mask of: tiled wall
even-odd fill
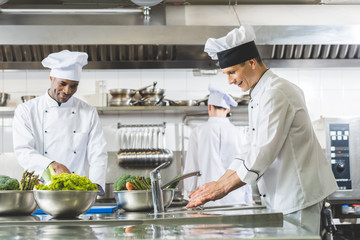
[[[213,83],[227,90],[234,96],[239,96],[243,94],[237,86],[228,86],[226,77],[221,72],[214,76],[194,76],[191,69],[155,69],[151,70],[84,70],[76,96],[96,106],[98,102],[96,92],[96,81],[105,79],[107,90],[115,88],[139,88],[153,83],[153,81],[157,81],[157,87],[165,89],[166,98],[175,100],[192,99],[200,99],[208,95],[207,84]],[[315,120],[321,116],[360,116],[360,68],[342,68],[334,69],[326,68],[320,69],[316,68],[306,69],[288,68],[284,69],[271,69],[277,74],[300,86],[304,91],[311,119]],[[21,95],[42,95],[48,88],[50,83],[48,70],[24,70],[20,71],[10,70],[0,70],[0,91],[11,94],[11,99],[6,106],[15,106],[21,102]],[[107,127],[120,121],[125,122],[147,123],[158,122],[181,122],[181,117],[167,114],[133,113],[129,114],[119,113],[112,115],[101,115],[102,124]],[[0,141],[0,152],[12,152],[12,135],[11,130],[12,114],[0,112]]]

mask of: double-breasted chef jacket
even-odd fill
[[[66,166],[70,171],[85,177],[85,159],[89,164],[89,170],[88,177],[94,183],[98,184],[105,190],[105,182],[107,166],[107,160],[106,143],[100,121],[96,109],[79,99],[73,96],[66,102],[59,105],[47,92],[41,96],[21,104],[16,108],[13,123],[13,135],[14,151],[17,157],[19,163],[24,169],[35,170],[35,173],[41,175],[52,161],[58,162]]]
[[[260,79],[251,93],[251,99],[248,106],[249,118],[249,140],[248,153],[244,154],[230,165],[230,169],[236,170],[240,179],[248,184],[257,183],[262,202],[272,210],[281,211],[285,214],[293,212],[309,207],[323,200],[338,188],[330,166],[316,137],[312,127],[302,90],[294,84],[274,74],[271,70],[267,70]]]
[[[200,171],[202,175],[198,177],[187,178],[183,180],[184,186],[184,198],[188,200],[188,195],[199,186],[205,183],[218,180],[228,168],[235,157],[241,152],[242,148],[240,145],[241,141],[240,131],[230,122],[228,118],[222,117],[209,117],[207,122],[195,128],[190,135],[187,153],[184,166],[184,173],[188,173],[194,171]],[[245,186],[230,193],[226,196],[213,202],[206,203],[206,206],[217,205],[240,204],[252,205],[252,190],[250,185],[245,185]]]

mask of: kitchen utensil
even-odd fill
[[[153,210],[152,190],[134,190],[130,191],[126,190],[124,191],[114,191],[115,197],[118,207],[123,209],[127,211],[149,211]],[[170,206],[173,200],[174,194],[175,193],[174,189],[164,189],[163,192],[164,206],[165,208]]]
[[[109,105],[112,106],[127,106],[132,105],[132,101],[137,91],[138,90],[132,89],[111,89],[109,91],[112,97],[109,102]]]
[[[38,97],[34,95],[23,95],[25,96],[21,96],[22,103],[23,102],[25,102],[29,100]]]
[[[124,168],[150,168],[155,167],[167,161],[172,162],[174,157],[172,151],[168,149],[125,149],[119,151],[117,155],[120,166]]]
[[[167,101],[169,101],[170,106],[198,106],[199,104],[200,103],[196,100],[168,100],[167,98]]]
[[[55,217],[75,217],[79,215],[88,211],[95,202],[98,191],[70,191],[48,190],[33,190],[35,200],[38,205],[40,209],[46,213]]]
[[[0,106],[6,106],[7,102],[7,100],[11,99],[10,98],[10,95],[7,93],[0,92]]]
[[[0,191],[0,215],[10,216],[11,215],[29,215],[33,213],[37,209],[37,205],[34,198],[33,191],[8,190],[4,190],[6,191]]]

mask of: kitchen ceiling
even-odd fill
[[[209,36],[216,37],[224,36],[227,32],[239,24],[239,14],[243,14],[243,8],[255,5],[270,4],[277,4],[281,7],[294,5],[321,7],[325,5],[358,5],[360,1],[340,0],[305,1],[289,0],[280,1],[253,0],[249,1],[243,0],[236,1],[222,0],[165,0],[160,4],[152,8],[148,18],[139,12],[115,13],[94,13],[78,14],[73,12],[63,13],[46,12],[41,14],[26,14],[18,12],[7,14],[5,10],[10,9],[121,9],[140,9],[131,0],[107,0],[103,1],[89,0],[0,0],[0,31],[0,69],[42,69],[40,61],[50,53],[64,49],[68,49],[76,51],[86,51],[89,55],[89,64],[86,68],[101,69],[159,68],[199,68],[208,69],[217,68],[216,62],[211,60],[203,51],[204,43]],[[360,66],[360,27],[347,24],[325,26],[303,26],[299,25],[269,26],[254,24],[259,50],[265,62],[269,67],[356,67]],[[217,15],[206,14],[216,10],[222,13]],[[332,15],[325,11],[319,18],[323,16]],[[335,10],[341,13],[341,7]]]

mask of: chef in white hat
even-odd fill
[[[230,95],[213,85],[209,85],[208,112],[209,117],[207,122],[197,127],[193,130],[189,139],[188,148],[184,165],[184,174],[195,171],[200,171],[202,175],[196,178],[188,178],[183,180],[184,186],[183,192],[184,198],[188,200],[188,195],[203,183],[215,181],[221,177],[224,172],[228,169],[233,159],[240,154],[240,148],[241,138],[239,129],[234,126],[229,120],[227,116],[230,111],[230,106],[236,107],[238,104]],[[252,204],[252,190],[250,185],[247,185],[242,188],[236,190],[230,193],[225,197],[214,202],[209,202],[204,205],[208,206],[238,204],[244,204],[248,205]]]
[[[94,183],[98,184],[99,188],[99,194],[103,194],[103,189],[105,189],[105,181],[107,165],[107,159],[106,144],[102,129],[96,109],[72,95],[76,93],[81,77],[82,67],[87,64],[88,55],[83,52],[72,52],[64,49],[63,51],[51,54],[42,61],[43,66],[51,69],[50,74],[50,88],[41,96],[33,99],[21,104],[16,108],[13,123],[13,139],[14,151],[17,157],[19,163],[24,169],[35,170],[36,174],[42,175],[43,171],[51,165],[57,174],[66,173],[75,173],[85,177],[85,161],[87,160],[89,167],[88,177]]]
[[[249,135],[249,147],[247,153],[233,161],[230,167],[218,181],[208,183],[199,188],[190,195],[189,207],[201,205],[208,201],[220,199],[233,190],[248,184],[257,184],[261,197],[261,201],[271,210],[284,212],[285,216],[315,234],[319,234],[320,228],[320,215],[324,199],[338,188],[329,163],[322,150],[313,130],[302,90],[297,86],[273,73],[262,61],[254,41],[255,37],[253,29],[249,26],[242,26],[233,30],[220,39],[209,38],[205,45],[205,50],[214,60],[218,60],[223,73],[227,75],[229,84],[233,84],[239,87],[244,92],[249,91],[251,99],[248,108],[250,134]]]

